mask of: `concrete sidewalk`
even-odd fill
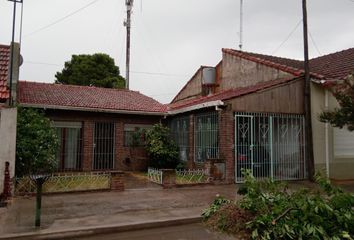
[[[127,190],[123,192],[110,192],[78,193],[51,195],[44,196],[42,202],[42,225],[41,229],[34,229],[35,197],[16,197],[7,209],[0,209],[0,239],[9,238],[36,239],[62,236],[65,232],[67,237],[76,235],[91,234],[113,231],[119,231],[175,224],[189,223],[199,221],[202,210],[208,206],[213,200],[217,193],[231,199],[236,199],[237,185],[210,185],[208,186],[198,186],[185,188],[169,189],[161,189],[157,188],[151,189]]]

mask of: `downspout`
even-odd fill
[[[330,169],[329,162],[329,124],[327,121],[325,124],[325,153],[326,171],[326,175],[328,179],[330,175],[330,172],[329,167]],[[327,89],[325,89],[325,110],[327,111],[329,107],[329,94]]]

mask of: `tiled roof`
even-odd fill
[[[354,47],[349,49],[315,58],[310,60],[310,68],[311,72],[315,72],[324,75],[327,79],[334,78],[341,79],[347,77],[348,74],[354,73]]]
[[[310,60],[310,69],[312,77],[319,79],[331,79],[335,78],[342,79],[346,77],[349,74],[354,72],[354,47],[349,49],[338,52],[311,59]],[[273,56],[254,53],[246,52],[230,49],[223,49],[223,52],[265,65],[298,76],[303,73],[303,61]]]
[[[43,83],[20,81],[18,97],[20,105],[34,106],[58,109],[83,110],[90,111],[124,112],[162,114],[167,110],[167,107],[153,99],[135,91],[119,89],[113,89],[93,87]]]
[[[4,102],[9,96],[9,92],[7,86],[8,66],[10,55],[10,46],[2,45],[0,45],[0,102]]]
[[[282,84],[300,79],[298,78],[283,78],[285,79],[280,79],[264,82],[259,83],[255,85],[241,88],[233,89],[226,90],[212,95],[184,101],[177,102],[175,103],[169,104],[169,110],[171,111],[188,107],[195,105],[204,103],[218,100],[222,100],[222,101],[238,97],[252,93],[253,93]]]

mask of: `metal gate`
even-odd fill
[[[114,168],[114,152],[115,140],[114,136],[115,130],[115,124],[110,122],[96,122],[94,128],[94,147],[93,170],[109,170]]]
[[[305,141],[304,128],[304,119],[303,115],[283,114],[253,113],[239,113],[235,113],[235,179],[237,183],[243,182],[242,169],[248,169],[252,171],[255,178],[271,178],[277,180],[291,180],[304,179],[306,176],[306,170],[304,146]]]

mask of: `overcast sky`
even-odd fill
[[[239,40],[239,0],[135,0],[132,17],[131,52],[131,68],[130,89],[139,91],[164,103],[168,103],[201,65],[216,65],[221,59],[221,48],[238,48]],[[56,72],[62,69],[65,61],[70,60],[72,54],[90,54],[100,52],[106,53],[113,57],[120,68],[121,74],[125,77],[125,29],[122,24],[126,16],[125,0],[24,0],[22,51],[24,62],[21,68],[21,80],[44,82],[54,82]],[[244,0],[244,37],[243,50],[297,59],[303,59],[302,27],[302,0]],[[354,47],[354,0],[308,0],[308,17],[310,36],[310,58],[349,48]],[[0,43],[9,44],[11,40],[12,17],[13,3],[6,0],[0,0]],[[21,20],[18,13],[17,23]],[[19,33],[15,37],[18,42]]]

